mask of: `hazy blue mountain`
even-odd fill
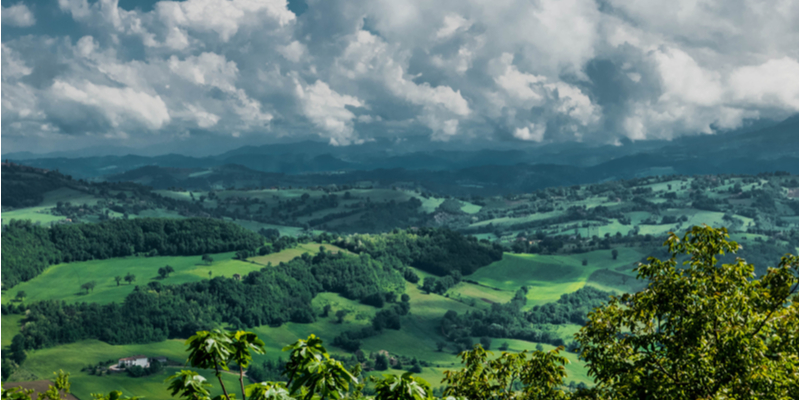
[[[690,136],[670,141],[655,141],[625,142],[618,146],[562,143],[512,149],[447,149],[446,144],[438,143],[426,151],[406,151],[385,139],[358,146],[333,147],[321,142],[309,141],[242,147],[213,156],[199,157],[171,154],[150,157],[135,155],[112,155],[74,158],[68,157],[30,158],[30,153],[11,154],[5,158],[38,168],[55,169],[78,178],[107,179],[131,179],[128,171],[155,173],[152,167],[200,171],[236,164],[253,173],[281,174],[283,181],[295,181],[287,175],[344,172],[333,178],[322,178],[321,183],[351,179],[383,181],[402,180],[426,181],[457,188],[474,183],[453,184],[446,181],[476,181],[475,185],[486,188],[495,187],[498,192],[535,189],[538,184],[526,183],[517,176],[515,183],[499,175],[479,179],[485,172],[525,176],[536,182],[550,180],[540,175],[548,173],[566,180],[553,182],[560,185],[595,182],[600,180],[676,173],[690,175],[697,174],[730,173],[754,174],[779,170],[798,174],[798,135],[800,120],[796,115],[779,123],[725,134]],[[241,180],[231,178],[229,166],[221,180],[233,184]],[[163,182],[163,173],[158,172],[156,181]],[[177,174],[175,184],[186,180]],[[310,182],[307,177],[299,181]],[[198,184],[203,181],[190,180]]]

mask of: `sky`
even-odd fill
[[[540,144],[566,142],[613,144],[626,140],[670,139],[681,135],[714,134],[737,129],[752,120],[784,118],[798,112],[798,2],[793,0],[674,0],[492,0],[299,0],[202,0],[168,1],[66,0],[2,1],[2,153],[68,151],[102,146],[182,152],[225,150],[249,144],[313,139],[339,146],[354,146],[385,137],[400,147],[409,137],[443,144],[482,143]]]

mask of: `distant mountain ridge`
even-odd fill
[[[514,150],[485,149],[481,150],[436,150],[399,153],[385,143],[368,143],[360,146],[332,147],[320,142],[309,141],[259,146],[246,146],[214,156],[195,157],[173,154],[150,157],[133,155],[72,158],[61,157],[18,160],[8,157],[12,161],[40,168],[55,169],[78,178],[159,182],[159,188],[166,182],[186,186],[190,184],[208,186],[210,177],[216,176],[218,183],[229,185],[237,181],[290,182],[297,184],[342,183],[346,180],[386,181],[390,180],[435,181],[445,185],[448,178],[453,182],[475,181],[475,185],[485,187],[504,186],[499,192],[537,189],[523,180],[549,181],[542,171],[548,170],[566,184],[590,183],[604,180],[676,173],[685,175],[726,173],[745,174],[780,171],[798,174],[800,118],[795,115],[775,125],[743,133],[684,137],[671,141],[644,141],[615,146],[600,146],[555,144]],[[199,172],[204,170],[205,177],[195,177],[174,172],[175,168]],[[239,172],[246,175],[247,179],[231,178],[233,164],[243,167]],[[519,175],[517,183],[496,174]],[[491,178],[480,178],[488,171],[494,174]]]

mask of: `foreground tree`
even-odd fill
[[[187,339],[185,343],[188,347],[189,355],[187,361],[191,366],[215,370],[215,374],[219,381],[225,398],[231,400],[221,376],[221,370],[228,371],[228,362],[232,354],[231,347],[232,341],[229,336],[219,330],[216,329],[211,331],[199,331],[193,336]]]
[[[776,268],[770,268],[764,276],[755,278],[753,266],[740,259],[733,264],[717,265],[717,255],[738,251],[738,244],[728,240],[727,230],[695,226],[682,239],[671,233],[666,243],[672,256],[665,262],[651,257],[648,264],[640,264],[637,269],[639,278],[651,282],[644,291],[612,298],[608,304],[589,314],[589,321],[576,336],[581,348],[581,357],[587,362],[590,375],[597,379],[596,396],[605,399],[653,398],[658,399],[722,399],[733,398],[784,399],[798,392],[798,258],[791,255],[784,256]],[[685,254],[689,257],[682,268],[677,268],[678,258]]]
[[[524,351],[520,353],[502,353],[498,358],[490,360],[491,352],[487,352],[479,345],[475,345],[474,349],[460,353],[464,367],[458,371],[444,371],[445,377],[442,381],[446,386],[444,392],[445,396],[456,396],[471,400],[496,399],[500,400],[523,399],[545,399],[552,400],[567,399],[568,395],[562,390],[566,375],[565,366],[569,361],[558,353],[564,348],[559,347],[549,352],[536,351],[531,353]],[[514,388],[515,383],[521,384],[521,389]]]
[[[431,388],[427,381],[420,378],[413,377],[409,371],[400,376],[391,374],[384,374],[382,379],[375,379],[375,400],[422,400],[431,399],[430,394]]]
[[[264,343],[254,332],[241,331],[237,331],[227,334],[231,340],[230,349],[230,360],[235,362],[239,367],[239,379],[241,390],[243,400],[247,399],[244,383],[244,372],[252,360],[252,353],[261,354],[265,354]]]

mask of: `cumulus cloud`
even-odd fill
[[[166,140],[183,140],[200,132],[207,141],[316,134],[336,145],[354,145],[380,135],[401,136],[423,132],[433,140],[589,141],[614,144],[621,137],[641,140],[735,129],[751,118],[783,118],[798,111],[798,2],[781,0],[768,4],[755,0],[662,3],[657,1],[536,0],[532,1],[424,0],[308,0],[308,9],[298,16],[288,9],[286,0],[211,0],[157,1],[151,10],[123,9],[116,0],[58,0],[59,12],[75,21],[70,33],[44,34],[45,19],[21,3],[3,9],[3,24],[25,28],[26,36],[9,36],[2,44],[2,126],[5,137],[37,137],[81,143],[102,139],[116,143],[136,144],[158,135]]]
[[[157,94],[155,96],[128,88],[120,88],[98,85],[88,82],[81,82],[74,86],[70,83],[56,80],[51,88],[51,92],[54,97],[84,105],[98,110],[105,116],[112,127],[117,128],[128,122],[136,122],[151,130],[159,129],[169,122],[170,118],[168,110],[163,100]]]
[[[319,80],[311,85],[302,85],[299,81],[295,81],[297,95],[301,102],[303,114],[313,122],[321,131],[320,136],[328,136],[331,145],[348,145],[352,143],[360,143],[364,141],[354,137],[352,122],[356,115],[346,107],[361,107],[365,105],[357,98],[352,96],[340,94],[330,88],[328,84]]]
[[[9,7],[2,7],[2,25],[9,25],[19,27],[28,27],[32,26],[37,22],[33,14],[25,4],[20,3]]]

